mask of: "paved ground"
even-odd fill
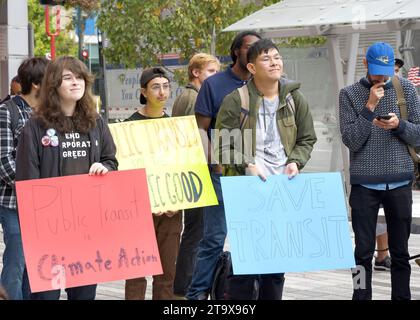
[[[332,271],[296,273],[290,273],[286,274],[286,282],[283,296],[285,300],[346,300],[351,299],[352,289],[351,275],[349,270],[334,270]],[[378,300],[386,300],[390,299],[390,276],[389,272],[377,271],[373,275],[373,299]],[[97,300],[120,300],[124,299],[124,281],[118,281],[98,285],[97,296]],[[412,299],[420,300],[420,267],[413,261],[411,261],[412,271],[411,281]],[[410,238],[409,245],[410,255],[420,254],[420,234],[412,234]],[[420,219],[420,191],[415,191],[414,195],[413,216]],[[0,231],[0,256],[4,249],[3,237]],[[151,280],[149,284],[146,297],[151,300]],[[0,261],[0,271],[2,266]],[[415,227],[413,230],[419,229]],[[65,293],[62,297],[65,298]]]
[[[331,271],[296,273],[287,273],[284,292],[284,300],[347,300],[351,299],[352,291],[352,285],[351,274],[349,270],[333,270]],[[389,272],[379,271],[375,271],[373,275],[373,299],[378,300],[390,300],[390,276]],[[120,281],[98,285],[97,299],[113,299],[124,299],[124,281]],[[412,299],[420,300],[420,267],[412,260],[412,274],[411,281]],[[411,255],[420,253],[420,234],[412,234],[409,245]],[[151,295],[150,286],[150,280],[149,284],[147,297],[150,299]]]

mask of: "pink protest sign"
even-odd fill
[[[104,176],[95,176],[81,175],[16,182],[19,215],[26,263],[32,292],[36,292],[140,277],[147,275],[161,274],[162,270],[156,240],[150,206],[145,169],[110,172]]]

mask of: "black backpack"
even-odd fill
[[[259,279],[258,275],[233,275],[231,256],[230,251],[225,251],[220,256],[217,262],[211,294],[211,300],[257,300],[259,295]]]

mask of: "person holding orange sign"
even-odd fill
[[[108,127],[104,121],[97,113],[91,90],[93,82],[93,77],[82,62],[72,57],[60,57],[54,61],[47,67],[41,88],[41,103],[34,116],[28,122],[20,138],[17,151],[16,176],[16,181],[74,175],[78,174],[105,175],[108,171],[117,170],[118,164],[115,156],[116,148]],[[94,300],[96,295],[96,284],[65,289],[69,300]],[[30,300],[59,300],[61,291],[57,290],[31,293]]]

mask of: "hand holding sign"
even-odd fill
[[[89,170],[89,175],[105,175],[108,171],[108,169],[101,163],[97,163],[97,162],[92,164]]]

